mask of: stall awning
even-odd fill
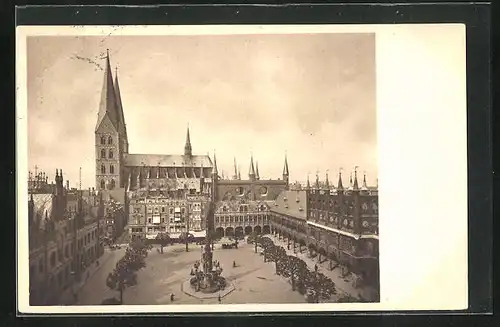
[[[171,236],[169,237],[173,239],[178,238],[180,237],[181,233],[170,233],[169,236]]]
[[[146,239],[156,239],[157,235],[158,234],[146,234]]]
[[[206,231],[200,231],[194,232],[196,231],[190,231],[190,232],[195,238],[206,237]]]

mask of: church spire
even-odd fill
[[[309,173],[307,175],[307,180],[306,189],[309,190],[310,188],[310,186]]]
[[[101,93],[101,97],[99,107],[98,118],[96,128],[96,132],[105,117],[108,117],[111,123],[117,131],[119,128],[119,119],[117,109],[116,98],[111,69],[109,54],[109,49],[107,52],[105,65],[103,87]]]
[[[190,135],[189,124],[187,128],[186,141],[184,151],[184,155],[187,156],[192,156],[192,149],[190,139]],[[215,154],[214,155],[215,157]]]
[[[120,132],[125,139],[126,143],[127,148],[128,147],[128,143],[126,126],[123,109],[119,84],[117,67],[115,67],[115,77],[114,88],[116,99],[118,117],[117,117],[119,121],[119,128]],[[128,153],[128,149],[126,149],[127,151]]]
[[[287,155],[285,152],[285,158],[283,172],[283,177],[288,177],[289,175],[289,171],[287,159]]]
[[[258,167],[258,161],[256,161],[256,167],[255,176],[256,180],[259,180],[260,179]]]
[[[255,170],[253,160],[253,154],[251,154],[250,163],[249,172],[249,176],[250,180],[255,180],[255,175],[256,177]]]
[[[319,173],[317,170],[316,175],[315,188],[318,189],[320,188]]]
[[[325,185],[325,189],[328,190],[329,190],[330,186],[329,186],[328,171],[329,170],[326,170],[326,174]]]

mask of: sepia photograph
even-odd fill
[[[246,30],[242,32],[193,33],[188,29],[181,33],[166,29],[155,32],[125,33],[128,27],[118,26],[93,29],[54,26],[51,33],[26,33],[24,39],[26,150],[24,189],[25,216],[18,216],[18,233],[25,235],[25,252],[30,255],[23,274],[28,307],[61,307],[112,306],[118,311],[129,305],[183,307],[193,305],[299,305],[330,307],[337,304],[381,304],[381,269],[379,254],[379,240],[386,236],[379,229],[380,108],[378,98],[377,33],[371,29],[290,32]],[[400,180],[399,190],[405,190],[405,182]]]

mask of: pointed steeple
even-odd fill
[[[123,136],[127,139],[127,133],[124,115],[121,97],[121,94],[119,86],[117,67],[115,69],[115,78],[114,87],[116,99],[119,124],[119,128],[122,135]]]
[[[368,190],[366,179],[366,170],[363,175],[363,179],[362,183],[361,190],[365,191]]]
[[[358,166],[355,166],[354,171],[354,177],[353,188],[355,191],[359,190],[357,175],[357,170]]]
[[[234,174],[233,179],[236,180],[238,179],[238,168],[237,166],[236,159],[237,158],[233,157],[234,165]]]
[[[249,176],[250,180],[254,180],[256,175],[255,172],[255,170],[253,160],[253,154],[251,154],[250,164],[249,171]]]
[[[328,174],[328,169],[326,172],[325,185],[325,189],[328,190],[329,190],[330,187],[329,183]]]
[[[351,172],[349,180],[349,183],[348,190],[352,190],[353,188],[353,178],[352,174],[353,176],[352,172]]]
[[[319,173],[317,170],[316,175],[315,188],[318,189],[320,188]]]
[[[255,175],[255,179],[258,180],[260,179],[258,167],[258,161],[256,161],[256,168]]]
[[[106,61],[105,65],[103,87],[101,93],[101,97],[100,102],[96,130],[96,132],[105,117],[107,116],[117,131],[119,130],[119,116],[118,116],[115,91],[113,81],[109,56],[109,50],[106,56]]]
[[[192,156],[192,149],[190,139],[190,135],[189,124],[187,128],[186,141],[184,149],[184,155],[187,156]]]
[[[307,180],[306,189],[308,190],[312,187],[310,187],[309,172],[307,175]]]
[[[213,180],[217,180],[218,178],[218,171],[216,159],[216,154],[214,149],[214,160],[212,174],[212,178]]]
[[[239,165],[238,168],[238,180],[241,180],[241,171]]]
[[[338,180],[337,189],[339,191],[343,191],[344,187],[343,188],[342,175],[342,169],[340,169],[339,172],[339,176]]]
[[[283,171],[283,175],[284,177],[287,176],[288,178],[289,174],[289,171],[287,159],[287,155],[285,152],[285,158]]]

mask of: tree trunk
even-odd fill
[[[185,247],[186,252],[188,252],[188,243],[186,240]]]
[[[254,240],[255,246],[255,253],[257,253],[257,242],[258,241]]]
[[[164,253],[163,250],[163,244],[160,244],[161,250],[162,255]]]

